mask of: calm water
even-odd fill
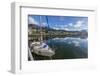
[[[87,58],[88,56],[88,40],[86,39],[77,38],[71,37],[66,37],[64,38],[52,38],[47,40],[47,44],[50,45],[48,46],[55,50],[55,55],[51,57],[53,58],[51,59],[70,59],[83,58]],[[36,55],[35,58],[35,60],[43,60],[50,59],[50,58],[39,56]]]

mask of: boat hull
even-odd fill
[[[33,46],[32,44],[33,48],[32,52],[33,52],[38,55],[47,56],[51,57],[52,56],[55,54],[55,51],[50,48],[47,44],[43,43],[42,44],[39,42],[33,42]],[[46,47],[43,46],[47,45],[46,46]]]

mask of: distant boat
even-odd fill
[[[33,41],[30,46],[31,47],[34,49],[30,51],[33,52],[38,55],[51,57],[52,56],[55,54],[55,51],[50,48],[43,40],[42,30],[41,19],[41,15],[40,17],[40,31],[41,29],[40,35],[41,33],[40,41]]]

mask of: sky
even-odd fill
[[[88,30],[88,17],[74,16],[52,16],[38,15],[29,15],[28,18],[28,24],[35,24],[39,26],[40,24],[45,27],[45,26],[58,30],[74,31]],[[41,17],[41,21],[40,19]]]

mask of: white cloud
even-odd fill
[[[58,30],[64,30],[68,31],[69,30],[67,26],[68,25],[56,25],[58,24],[55,25],[51,28]]]
[[[34,18],[30,17],[28,18],[29,24],[35,24],[39,25],[39,24]]]
[[[47,26],[47,23],[46,22],[42,22],[42,26],[45,26],[43,27]]]
[[[84,20],[78,20],[75,24],[71,23],[67,24],[70,26],[70,30],[75,31],[79,31],[83,29],[83,30],[87,30],[88,29],[87,25],[86,25]]]
[[[54,24],[54,27],[58,27],[57,23],[55,26]]]
[[[64,30],[69,31],[69,29],[68,28],[64,28]]]
[[[55,27],[51,27],[56,30],[60,30],[60,28]]]
[[[79,28],[83,26],[84,21],[77,21],[75,25],[74,26],[75,28]]]
[[[56,27],[54,28],[60,30],[73,31],[79,31],[83,29],[87,29],[87,27],[88,26],[84,25],[84,21],[82,20],[78,20],[75,24],[71,23],[70,23],[67,25],[57,25],[53,26]]]
[[[72,26],[73,26],[73,23],[70,23],[67,25]]]
[[[59,25],[55,24],[52,28],[57,30],[61,30],[72,31],[76,31],[87,30],[88,29],[87,25],[86,25],[84,20],[78,20],[78,22],[77,20],[75,24],[73,23],[69,23],[66,25],[67,24],[63,25]]]

